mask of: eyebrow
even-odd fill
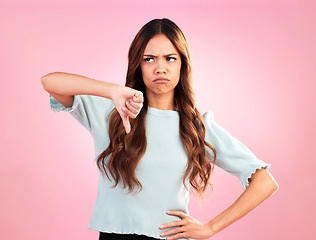
[[[157,57],[157,56],[149,54],[144,54],[143,56],[153,57]],[[168,57],[172,55],[179,55],[175,53],[171,53],[171,54],[164,55],[164,57]]]

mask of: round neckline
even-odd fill
[[[164,110],[151,107],[148,106],[148,113],[151,114],[161,116],[174,116],[179,117],[179,113],[177,111],[173,110]]]

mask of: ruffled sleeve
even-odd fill
[[[214,121],[214,117],[212,112],[206,112],[203,116],[205,121],[206,133],[205,141],[209,143],[216,149],[217,155],[215,165],[221,168],[227,172],[234,175],[238,177],[242,184],[244,190],[249,186],[249,179],[254,172],[258,169],[264,168],[269,169],[271,164],[266,163],[259,159],[242,143],[234,137],[227,131],[217,123]],[[214,156],[212,151],[210,148],[206,147],[207,152],[210,156]]]
[[[72,107],[65,107],[59,102],[51,95],[49,95],[50,100],[49,105],[52,111],[57,112],[63,111],[64,112],[68,112],[82,125],[91,132],[98,127],[101,126],[107,116],[113,108],[114,106],[113,102],[109,99],[97,96],[89,95],[74,95],[74,99]]]

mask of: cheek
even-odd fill
[[[147,87],[148,83],[148,82],[150,78],[150,76],[148,72],[148,69],[145,67],[141,67],[141,70],[143,81]]]
[[[143,77],[146,77],[147,76],[149,71],[148,72],[148,67],[141,66],[141,70]]]

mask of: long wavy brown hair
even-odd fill
[[[187,168],[183,178],[183,183],[186,187],[185,180],[189,177],[190,184],[198,194],[202,197],[206,188],[210,183],[210,178],[216,158],[216,151],[214,147],[205,141],[205,127],[203,118],[197,109],[195,105],[194,95],[192,87],[192,72],[189,46],[184,34],[176,24],[167,18],[155,19],[144,25],[136,35],[130,46],[128,56],[128,67],[125,86],[138,90],[143,92],[144,98],[143,108],[136,118],[130,120],[131,130],[129,134],[126,134],[121,118],[115,107],[109,115],[109,133],[110,143],[106,150],[97,157],[97,165],[99,169],[110,181],[114,181],[113,187],[116,187],[121,180],[124,188],[128,187],[129,192],[133,192],[136,186],[140,192],[142,187],[135,173],[135,169],[146,150],[147,144],[145,122],[148,105],[146,97],[146,88],[143,80],[140,66],[145,48],[149,40],[154,36],[161,33],[166,35],[181,55],[182,62],[179,82],[175,88],[175,105],[179,114],[180,120],[180,133],[182,141],[187,151],[188,161]],[[206,156],[206,145],[213,151],[213,165]]]

